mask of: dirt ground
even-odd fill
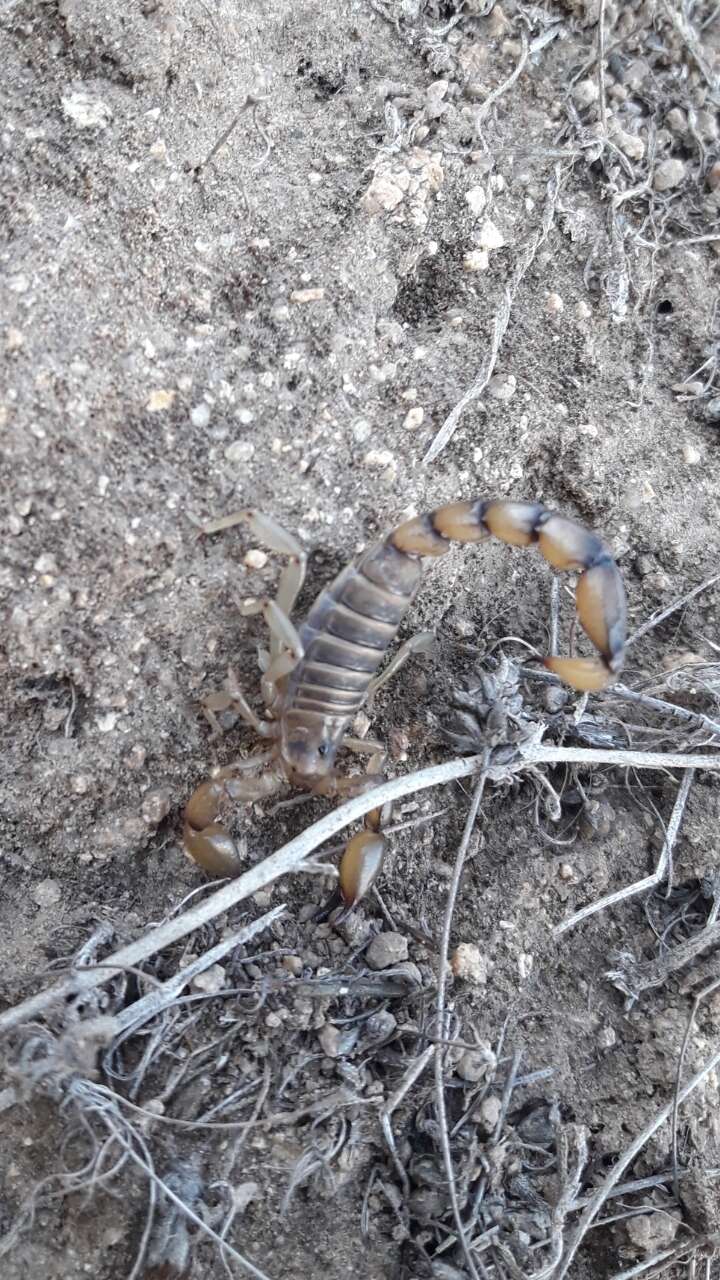
[[[1,540],[0,999],[8,1010],[76,962],[95,963],[213,888],[182,852],[182,808],[208,772],[258,745],[232,710],[214,735],[200,705],[233,667],[258,710],[260,619],[240,615],[243,598],[273,592],[280,562],[240,529],[203,538],[197,526],[248,504],[297,534],[310,558],[299,610],[362,548],[410,514],[469,496],[536,498],[603,532],[627,583],[630,633],[716,572],[720,515],[720,150],[720,8],[711,0],[519,4],[512,0],[328,0],[327,5],[206,0],[0,0],[2,135],[0,186],[0,426]],[[376,895],[343,927],[312,919],[333,881],[316,875],[284,878],[242,905],[81,1003],[71,1000],[7,1039],[0,1093],[0,1272],[5,1280],[244,1275],[248,1270],[206,1234],[211,1229],[268,1278],[519,1278],[713,1275],[720,1238],[719,1075],[711,1071],[631,1159],[596,1221],[571,1250],[587,1201],[641,1133],[719,1047],[720,993],[692,1003],[717,977],[719,787],[710,769],[692,774],[667,880],[554,935],[564,918],[653,871],[678,797],[683,771],[613,768],[613,750],[711,751],[719,732],[671,707],[717,719],[720,702],[720,581],[651,628],[629,649],[623,687],[673,704],[665,711],[612,692],[584,701],[503,664],[548,651],[552,573],[538,556],[491,542],[434,560],[400,635],[435,629],[435,652],[410,659],[357,729],[388,744],[390,776],[453,757],[458,724],[488,744],[487,702],[504,704],[506,734],[544,725],[547,742],[606,749],[596,769],[560,766],[487,787],[452,919],[451,950],[468,943],[469,969],[450,980],[440,1092],[431,1065],[408,1084],[407,1072],[437,1037],[435,1010],[442,918],[473,782],[406,796]],[[87,1019],[118,1014],[235,929],[284,902],[286,912],[193,985],[189,999],[131,1036],[82,1037]],[[319,799],[294,809],[255,804],[232,817],[243,866],[256,864],[332,807]],[[459,1246],[443,1152],[446,1133],[472,1259]],[[425,461],[436,432],[473,385],[447,446]],[[405,1079],[408,1091],[392,1117],[395,1159],[382,1132],[381,1110]],[[148,1164],[196,1216],[190,1224],[146,1173]],[[562,649],[573,601],[562,591]]]

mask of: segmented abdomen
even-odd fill
[[[320,594],[299,632],[305,656],[290,678],[283,711],[306,710],[344,719],[353,717],[365,701],[369,682],[381,664],[419,585],[421,570],[420,558],[406,555],[386,540],[369,548],[354,565],[350,565]]]

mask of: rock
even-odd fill
[[[290,301],[299,304],[303,304],[323,300],[325,296],[325,290],[322,286],[291,291],[290,296]]]
[[[142,798],[141,809],[143,820],[150,828],[156,828],[167,815],[170,809],[170,792],[164,788],[152,788],[146,792]]]
[[[504,246],[506,242],[502,233],[492,220],[486,218],[479,230],[478,237],[478,243],[481,249],[491,251]]]
[[[662,162],[656,169],[653,181],[653,186],[656,191],[661,192],[672,189],[678,186],[684,181],[686,174],[686,165],[680,160],[671,158]]]
[[[238,440],[233,442],[225,448],[224,453],[225,458],[228,462],[235,463],[243,463],[247,462],[252,458],[254,451],[254,446],[250,441],[244,440]]]
[[[32,896],[33,900],[38,906],[47,908],[55,905],[60,902],[62,895],[60,883],[54,879],[49,878],[39,882],[32,891]]]
[[[268,561],[268,555],[260,549],[250,549],[245,554],[243,558],[243,562],[245,566],[253,570],[259,570],[265,567]]]
[[[226,976],[226,972],[223,966],[215,964],[195,976],[191,981],[191,987],[195,990],[210,995],[215,994],[222,990],[225,984]]]
[[[559,294],[555,292],[551,292],[546,299],[545,308],[546,312],[550,315],[558,315],[564,313],[564,304],[563,300]]]
[[[708,401],[705,407],[705,415],[708,420],[713,423],[720,423],[720,397],[715,397]]]
[[[473,1113],[473,1118],[484,1131],[488,1135],[494,1132],[502,1112],[502,1102],[500,1098],[495,1095],[488,1095]]]
[[[463,266],[465,271],[469,273],[488,270],[489,260],[487,249],[476,249],[465,254],[463,258]]]
[[[450,961],[451,968],[455,977],[477,986],[486,985],[488,977],[488,959],[475,944],[460,943],[452,955]]]
[[[415,406],[409,410],[404,420],[403,426],[407,429],[412,430],[417,429],[422,423],[424,419],[424,409],[420,406]]]
[[[503,402],[508,402],[515,395],[517,388],[517,378],[512,374],[503,375],[499,374],[491,378],[487,389],[490,396],[496,400]]]
[[[406,936],[393,931],[381,932],[375,936],[367,949],[365,956],[368,966],[374,970],[382,970],[408,960],[408,942]]]
[[[475,1083],[485,1078],[489,1072],[495,1069],[496,1063],[495,1055],[489,1046],[478,1045],[477,1050],[466,1050],[459,1059],[455,1068],[456,1074],[462,1079],[470,1083]]]
[[[572,91],[572,95],[575,102],[581,108],[587,107],[599,99],[599,85],[595,78],[588,77],[578,82],[574,87]]]
[[[656,1213],[644,1214],[625,1220],[625,1231],[631,1243],[638,1249],[647,1254],[654,1254],[668,1248],[676,1237],[681,1221],[680,1213],[664,1211]]]
[[[487,201],[485,192],[482,186],[476,185],[468,190],[465,194],[465,200],[474,216],[481,216],[485,209]]]
[[[209,424],[210,420],[210,406],[206,403],[202,403],[190,409],[190,419],[192,426],[202,429],[206,428]]]
[[[297,955],[285,955],[282,959],[281,963],[283,968],[290,974],[295,977],[301,976],[303,969],[303,962],[301,957]]]
[[[111,108],[99,98],[88,93],[78,91],[62,97],[61,103],[64,114],[80,129],[105,129],[113,118]]]

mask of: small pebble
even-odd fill
[[[494,1070],[496,1065],[495,1055],[490,1048],[479,1046],[477,1050],[465,1050],[456,1065],[455,1072],[460,1078],[471,1083],[475,1083],[486,1077],[490,1070]]]
[[[720,160],[717,160],[710,168],[706,176],[707,186],[713,191],[714,191],[720,188]]]
[[[476,249],[466,253],[463,258],[463,266],[465,271],[469,273],[483,271],[487,270],[489,266],[489,259],[487,249]]]
[[[374,937],[367,950],[365,956],[366,962],[371,969],[378,971],[395,965],[408,959],[408,942],[405,936],[393,931],[386,931],[378,934]]]
[[[360,418],[353,424],[352,431],[353,437],[357,442],[361,443],[368,439],[372,432],[372,425],[368,420]]]
[[[371,468],[378,469],[395,465],[395,457],[389,450],[371,450],[365,455],[364,464]]]
[[[210,995],[218,993],[224,987],[226,978],[226,972],[223,966],[215,964],[195,976],[191,981],[191,985],[193,989]]]
[[[517,388],[517,378],[512,374],[504,375],[498,374],[491,378],[487,389],[490,396],[495,399],[502,402],[507,402],[515,395]]]
[[[5,342],[6,350],[10,353],[18,351],[24,343],[24,336],[17,328],[9,327],[6,332],[6,337]]]
[[[612,1026],[608,1025],[600,1029],[597,1038],[598,1047],[602,1050],[610,1049],[615,1046],[617,1039],[617,1034]]]
[[[673,384],[671,388],[673,392],[679,395],[688,396],[695,398],[702,394],[705,384],[697,379],[692,381]]]
[[[668,1248],[674,1240],[680,1226],[680,1215],[665,1211],[661,1213],[642,1214],[626,1220],[624,1224],[626,1234],[632,1245],[646,1254],[651,1255]]]
[[[34,563],[34,567],[35,571],[41,574],[58,574],[58,565],[54,556],[49,553],[44,553],[38,557]]]
[[[495,1095],[488,1095],[473,1114],[473,1117],[486,1134],[490,1134],[494,1132],[496,1128],[502,1112],[502,1102],[500,1098]]]
[[[170,807],[170,792],[164,788],[154,788],[147,791],[142,798],[141,811],[143,820],[150,828],[156,828],[168,814]]]
[[[570,881],[576,879],[576,875],[575,870],[572,865],[566,862],[564,862],[559,865],[558,872],[560,878],[566,881]]]
[[[244,554],[243,561],[246,567],[255,570],[259,570],[265,567],[268,561],[268,555],[263,551],[259,549],[250,549]]]
[[[326,1056],[332,1058],[337,1058],[351,1051],[358,1037],[357,1027],[349,1029],[336,1027],[327,1023],[320,1031],[318,1035],[319,1042]]]
[[[407,429],[412,430],[417,429],[422,423],[424,419],[424,410],[422,406],[415,406],[409,410],[404,420],[403,426]]]
[[[559,294],[555,292],[551,292],[546,299],[545,308],[546,312],[551,315],[558,315],[564,313],[564,304],[563,300]]]
[[[480,248],[490,251],[504,246],[506,242],[502,233],[494,222],[487,218],[483,223],[480,229],[477,237]]]
[[[244,463],[249,461],[253,455],[254,451],[254,446],[250,441],[244,440],[236,440],[225,448],[224,453],[225,458],[228,462],[235,463]]]
[[[673,133],[683,134],[687,131],[688,125],[687,117],[684,111],[677,107],[670,110],[665,117],[665,124]]]
[[[294,977],[300,977],[303,971],[303,962],[300,956],[296,955],[287,955],[282,958],[281,963],[284,969]]]
[[[520,953],[518,957],[518,968],[520,979],[525,980],[529,977],[532,971],[534,962],[534,957],[528,953]]]
[[[193,407],[190,412],[190,419],[191,423],[194,427],[202,429],[208,427],[210,420],[210,408],[208,404],[204,403],[198,405]]]
[[[451,956],[450,963],[453,974],[458,978],[477,986],[482,986],[487,983],[488,975],[488,959],[475,944],[460,943]]]
[[[597,101],[599,97],[599,86],[596,79],[589,77],[578,82],[574,87],[572,91],[572,95],[574,100],[579,107],[586,107]]]
[[[686,166],[680,159],[671,158],[662,162],[656,169],[653,181],[653,186],[656,191],[661,192],[675,188],[684,181],[686,174]]]
[[[687,465],[696,465],[702,461],[702,453],[694,445],[686,444],[683,448],[683,459]]]
[[[465,200],[474,216],[481,216],[486,206],[487,201],[484,189],[480,186],[474,186],[467,191],[465,195]]]
[[[325,296],[325,289],[322,287],[315,287],[295,290],[290,293],[290,301],[295,303],[302,304],[323,300]]]
[[[92,128],[103,129],[107,127],[112,118],[112,110],[104,101],[88,93],[78,91],[62,97],[61,102],[63,112],[77,128],[86,129]]]
[[[32,897],[34,902],[41,907],[48,907],[56,905],[61,899],[62,894],[60,884],[57,880],[48,878],[39,882],[32,891]]]
[[[705,410],[705,417],[711,422],[715,423],[720,422],[720,397],[715,397],[706,403]]]
[[[577,318],[583,320],[589,319],[592,315],[592,309],[585,300],[582,299],[576,304],[575,311]]]
[[[177,393],[173,390],[160,388],[152,391],[149,396],[146,407],[147,411],[153,413],[165,411],[172,407]]]

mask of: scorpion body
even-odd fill
[[[367,745],[347,737],[348,728],[364,703],[412,651],[427,647],[428,633],[406,643],[381,678],[376,675],[421,582],[423,557],[443,556],[453,542],[474,543],[491,536],[516,547],[536,543],[542,555],[554,568],[581,570],[575,594],[578,619],[600,655],[599,659],[549,657],[544,664],[570,686],[589,693],[606,687],[621,669],[625,639],[625,594],[620,574],[606,545],[594,533],[538,503],[478,500],[453,503],[403,523],[367,550],[322,591],[297,632],[288,617],[304,579],[305,557],[299,544],[270,519],[252,511],[240,512],[205,528],[210,533],[243,521],[269,546],[290,556],[275,601],[251,602],[244,612],[263,612],[272,636],[262,683],[268,718],[260,721],[234,684],[222,705],[233,705],[261,736],[274,741],[270,752],[224,769],[197,789],[186,807],[184,844],[190,856],[212,874],[237,874],[237,852],[225,826],[217,820],[228,803],[258,799],[275,793],[287,784],[320,795],[356,794],[377,782],[377,771],[350,778],[338,778],[334,765],[341,746],[367,751]],[[379,829],[383,815],[374,810],[366,819],[366,830],[349,840],[340,867],[340,895],[348,910],[364,895],[381,867],[384,841]],[[236,776],[251,764],[269,766],[256,778]]]

